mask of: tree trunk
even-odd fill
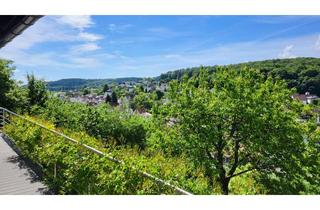
[[[228,195],[229,193],[228,184],[229,186],[229,179],[227,178],[223,178],[221,181],[221,188],[223,192],[224,195]]]
[[[219,177],[221,185],[221,189],[224,195],[228,195],[229,192],[228,187],[230,179],[226,176],[226,172],[224,167],[223,148],[222,141],[219,146],[218,148],[217,146],[217,161],[218,159],[217,167],[219,171]]]
[[[221,189],[224,195],[228,195],[229,191],[228,187],[230,179],[230,178],[226,176],[226,172],[223,167],[223,165],[220,165],[221,168],[220,169],[219,176],[219,180],[221,185]]]

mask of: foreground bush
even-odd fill
[[[123,165],[112,162],[105,157],[99,156],[85,149],[79,144],[72,143],[61,137],[59,137],[38,126],[17,118],[12,118],[13,123],[5,126],[4,130],[7,135],[12,138],[24,156],[39,164],[43,170],[45,183],[52,189],[61,194],[174,194],[174,191],[168,187],[162,186],[149,179],[140,175],[137,169],[149,172],[156,176],[169,181],[173,184],[178,185],[182,188],[197,194],[209,194],[207,182],[200,170],[193,170],[191,166],[182,158],[165,158],[160,154],[140,154],[135,148],[121,148],[112,152],[105,148],[102,148],[101,142],[91,137],[84,133],[75,133],[64,131],[67,135],[73,138],[80,139],[82,143],[92,146],[124,160],[125,164]],[[49,128],[54,129],[53,125],[49,123],[41,121],[40,123]]]
[[[32,114],[48,120],[53,123],[57,127],[63,127],[75,131],[83,131],[101,140],[106,144],[122,145],[139,146],[140,148],[144,148],[147,134],[146,121],[143,117],[120,110],[104,104],[94,107],[79,103],[74,103],[61,100],[57,98],[52,98],[46,102],[46,107],[42,108],[34,109]]]

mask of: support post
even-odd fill
[[[56,179],[57,173],[57,167],[55,162],[54,167],[54,179]]]
[[[2,132],[3,132],[6,121],[5,120],[5,109],[2,108]]]

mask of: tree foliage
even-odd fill
[[[107,104],[111,104],[111,96],[109,95],[107,95],[105,101]]]
[[[5,59],[0,59],[0,106],[3,107],[13,110],[17,111],[26,109],[27,103],[27,96],[26,91],[23,87],[22,89],[21,84],[20,84],[12,78],[15,68],[12,61],[4,60]]]
[[[11,65],[11,62],[4,60],[0,60],[0,91],[1,89],[0,96],[0,106],[4,107],[8,104],[10,99],[6,98],[8,93],[11,89],[13,85],[14,81],[11,79],[12,73],[14,69]]]
[[[104,86],[106,84],[110,84],[114,83],[117,84],[127,82],[138,82],[142,80],[143,80],[143,78],[131,77],[124,77],[126,78],[106,79],[78,79],[74,78],[70,79],[63,79],[55,81],[47,82],[48,88],[49,90],[54,91],[60,91],[77,90],[82,89],[86,87],[91,88],[100,88]]]
[[[44,106],[45,103],[48,97],[48,95],[45,82],[41,80],[36,79],[34,75],[33,74],[29,74],[27,75],[28,85],[28,96],[29,104],[30,108],[32,106],[38,105],[36,106]]]
[[[287,82],[289,88],[296,88],[299,93],[304,93],[308,91],[313,94],[320,96],[320,58],[293,58],[291,59],[277,59],[261,61],[250,62],[237,64],[233,65],[228,65],[231,67],[238,69],[246,66],[251,68],[260,69],[262,73],[266,76],[279,77]],[[164,74],[161,74],[157,79],[168,82],[176,79],[180,81],[185,74],[190,78],[194,75],[198,75],[200,71],[200,67],[195,67],[193,68],[182,69],[174,71],[170,71]],[[228,66],[210,66],[206,66],[209,72],[210,73],[214,73],[219,67],[228,68]]]
[[[90,135],[99,139],[107,145],[124,145],[144,147],[147,135],[147,129],[146,120],[140,116],[121,111],[117,108],[105,104],[93,107],[83,104],[64,101],[57,98],[51,98],[45,103],[45,108],[39,109],[32,113],[33,115],[37,115],[54,123],[55,126],[69,129],[75,131],[81,131],[86,132]]]
[[[118,105],[118,97],[115,91],[113,91],[111,95],[111,99],[110,103],[113,107],[114,106]]]
[[[138,89],[137,91],[136,89],[136,94],[130,104],[130,107],[134,110],[136,110],[140,112],[144,112],[150,110],[152,107],[153,103],[153,99],[150,94],[146,93],[145,92]]]
[[[83,95],[87,95],[91,93],[91,90],[88,88],[84,88],[83,91]]]
[[[105,84],[103,87],[103,92],[105,92],[109,90],[109,88],[108,84]]]
[[[286,87],[285,82],[270,77],[266,78],[257,70],[245,68],[238,69],[230,68],[217,68],[214,74],[209,75],[207,70],[202,69],[197,77],[190,78],[184,77],[181,83],[174,81],[170,84],[169,97],[169,102],[157,113],[168,121],[174,119],[172,127],[178,134],[180,141],[174,145],[180,147],[182,151],[186,152],[195,164],[205,168],[207,177],[211,180],[211,185],[218,181],[224,194],[229,194],[229,184],[231,179],[242,174],[257,171],[261,174],[272,174],[279,177],[285,173],[287,181],[302,181],[302,179],[296,180],[301,168],[306,148],[304,140],[304,133],[298,118],[297,111],[299,107],[290,97],[291,93]]]

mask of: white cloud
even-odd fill
[[[172,32],[169,28],[163,27],[151,27],[153,28],[148,28],[147,31],[154,33],[163,33],[167,34],[168,33],[172,33]]]
[[[79,35],[79,39],[82,40],[92,42],[97,41],[103,39],[103,36],[96,34],[85,32],[80,32]]]
[[[87,52],[93,52],[101,48],[95,41],[103,39],[102,35],[86,32],[81,30],[93,24],[89,17],[87,15],[85,18],[65,17],[47,16],[42,18],[27,30],[17,37],[0,51],[0,57],[13,60],[19,68],[24,67],[40,68],[44,69],[52,67],[55,68],[82,68],[83,66],[78,61],[74,62],[73,58],[78,58],[80,53]],[[58,45],[69,47],[69,44],[78,43],[78,45],[74,45],[70,51],[62,52],[64,51],[53,51],[47,50],[40,53],[33,51],[32,47],[45,43],[49,43],[50,42],[65,42],[67,45]],[[94,63],[93,58],[90,63]]]
[[[148,32],[154,36],[158,37],[167,38],[169,37],[170,38],[177,36],[181,36],[180,35],[184,36],[188,35],[189,32],[177,32],[169,28],[165,27],[151,27],[153,28],[148,28],[147,31]]]
[[[315,48],[316,50],[320,50],[320,35],[319,35],[315,43]]]
[[[123,32],[123,31],[128,29],[134,26],[131,24],[109,24],[108,26],[108,30],[111,32]]]
[[[71,65],[83,67],[81,68],[92,68],[97,66],[101,64],[99,60],[93,57],[73,57],[71,58],[70,59]]]
[[[73,53],[77,53],[86,52],[95,51],[99,49],[100,49],[102,48],[95,43],[84,43],[86,44],[77,45],[72,47],[71,50]]]
[[[271,24],[284,24],[292,22],[295,22],[306,19],[308,17],[304,16],[257,16],[253,16],[253,21],[258,23]]]
[[[199,50],[190,50],[186,45],[187,50],[186,51],[182,48],[173,50],[166,54],[161,54],[150,56],[132,57],[118,62],[110,67],[114,69],[112,77],[137,76],[157,76],[163,72],[184,68],[205,65],[219,65],[241,63],[241,62],[262,60],[271,59],[275,59],[279,57],[279,52],[285,57],[319,57],[319,53],[314,48],[315,35],[309,35],[300,37],[288,38],[274,39],[266,41],[260,42],[255,41],[232,43],[214,46],[209,46],[205,49]]]
[[[162,38],[155,36],[146,36],[143,35],[139,36],[130,36],[118,38],[114,38],[114,39],[109,41],[108,43],[112,45],[122,45],[135,44],[140,43],[153,42],[162,40]]]
[[[282,51],[279,55],[278,57],[281,58],[292,58],[297,57],[292,54],[292,53],[294,46],[295,45],[290,44],[292,45],[287,45]]]
[[[83,29],[91,27],[94,23],[91,18],[91,16],[86,15],[76,16],[72,16],[66,15],[68,16],[63,16],[57,17],[57,21],[63,24],[65,24],[71,26],[71,27],[76,29],[83,30]]]
[[[19,50],[27,50],[38,44],[49,42],[73,42],[80,41],[93,42],[98,41],[104,38],[101,34],[89,33],[82,30],[79,32],[78,28],[84,28],[88,26],[88,24],[80,23],[82,24],[76,22],[72,24],[67,24],[61,21],[66,19],[65,16],[61,17],[52,16],[48,16],[41,19],[28,29],[18,36],[11,42],[6,45],[4,49]]]
[[[35,67],[40,68],[38,67],[58,66],[63,66],[63,64],[58,61],[59,57],[59,55],[55,53],[52,52],[48,53],[49,52],[43,53],[32,53],[26,52],[19,50],[4,49],[0,51],[0,58],[3,58],[13,60],[15,65],[17,65],[21,71],[23,68],[21,67]]]
[[[181,57],[181,55],[177,54],[168,54],[164,55],[164,58],[169,59],[180,59]]]
[[[109,24],[108,29],[110,31],[114,31],[116,29],[116,25],[114,24]]]
[[[68,41],[72,41],[76,40],[75,33],[67,28],[63,27],[58,23],[57,23],[55,19],[49,16],[39,20],[35,24],[18,36],[12,41],[5,46],[5,49],[9,49],[24,50],[28,49],[34,46],[34,45],[46,42],[50,42],[61,41],[59,42]]]

